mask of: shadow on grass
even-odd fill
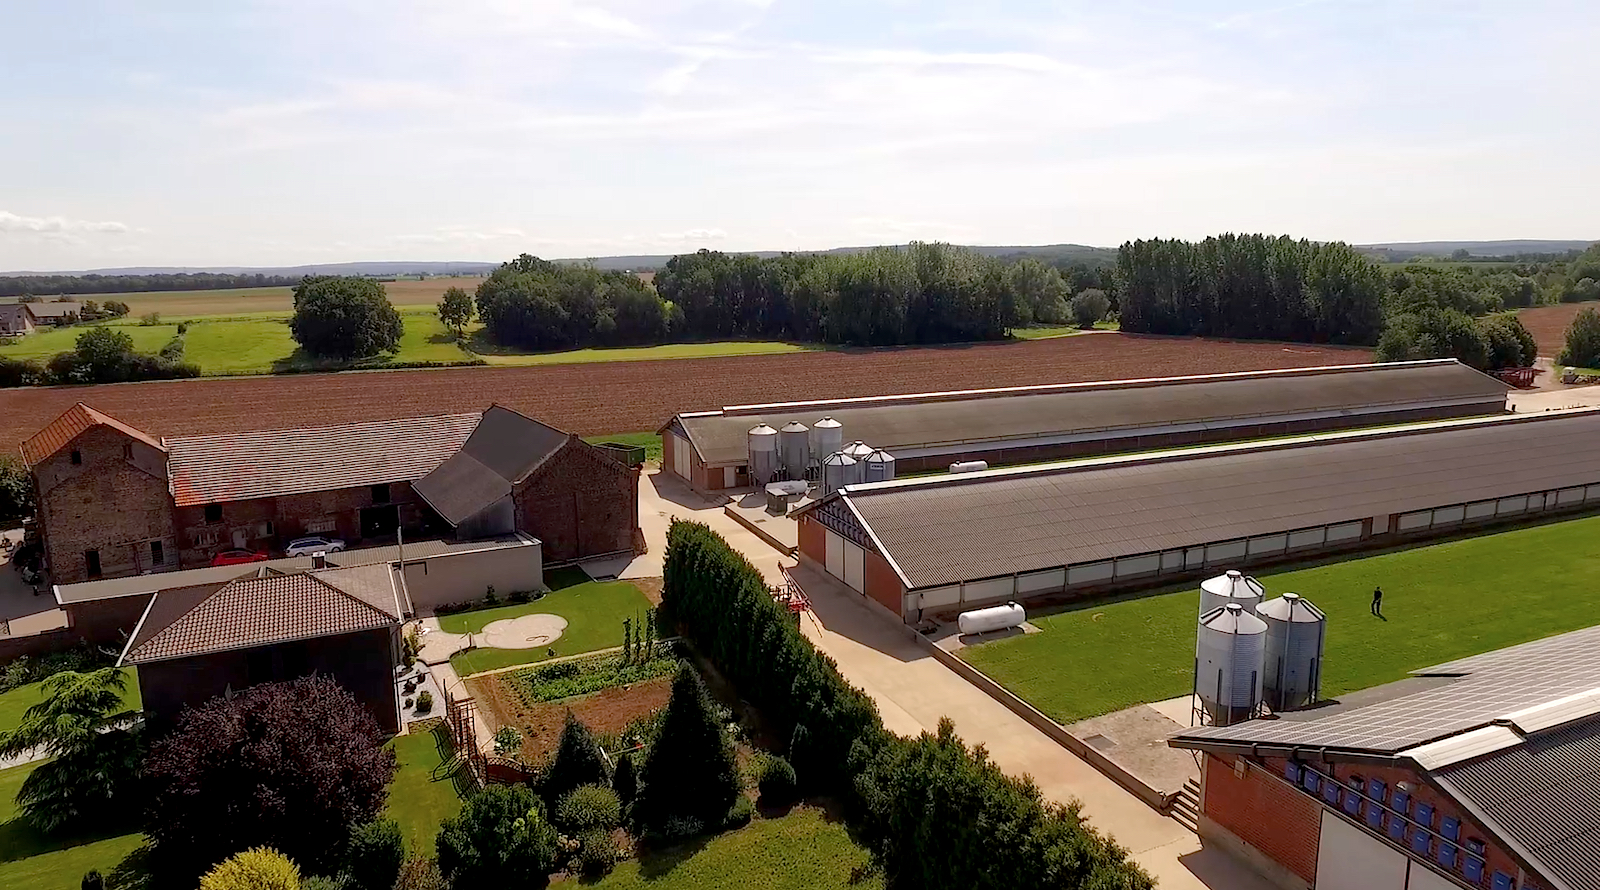
[[[157,885],[151,874],[152,847],[146,842],[130,852],[109,874],[105,875],[105,887],[109,890],[152,890]]]
[[[18,861],[40,855],[57,852],[135,832],[139,829],[134,825],[110,823],[98,827],[54,835],[44,833],[36,829],[20,815],[0,825],[0,863]]]

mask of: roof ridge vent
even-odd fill
[[[1515,727],[1525,735],[1529,735],[1559,727],[1600,714],[1600,686],[1507,714],[1501,719],[1506,723]]]

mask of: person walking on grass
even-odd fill
[[[1383,617],[1381,612],[1383,593],[1380,587],[1375,587],[1370,609],[1372,615],[1379,617]]]

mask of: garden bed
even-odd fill
[[[507,679],[508,675],[500,674],[466,680],[467,686],[493,730],[510,725],[523,733],[522,759],[531,764],[552,755],[557,747],[568,710],[598,736],[620,735],[631,724],[664,708],[670,696],[672,679],[670,675],[624,686],[615,686],[582,696],[529,704]]]

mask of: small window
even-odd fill
[[[1413,851],[1425,857],[1429,854],[1431,837],[1423,827],[1416,826],[1411,829],[1410,840],[1410,846]]]
[[[1308,791],[1314,794],[1318,792],[1319,788],[1319,776],[1314,772],[1309,769],[1304,769],[1302,777],[1302,785]]]
[[[97,550],[87,550],[85,555],[87,574],[89,578],[98,578],[102,573],[100,556]]]
[[[222,506],[219,504],[207,504],[204,508],[204,520],[207,522],[220,522],[222,519]]]
[[[160,541],[151,541],[150,546],[151,562],[155,565],[159,565],[164,563],[164,544]]]
[[[371,488],[371,494],[373,503],[378,504],[385,504],[390,502],[390,485],[386,483],[373,485]]]
[[[1424,827],[1431,829],[1433,825],[1433,820],[1434,810],[1432,805],[1419,801],[1416,805],[1415,813],[1413,818],[1415,822]]]
[[[81,451],[75,449],[70,452],[70,460],[73,465],[82,465],[82,458]]]
[[[124,442],[122,448],[124,458],[131,461],[133,457],[133,447],[131,442]]]

